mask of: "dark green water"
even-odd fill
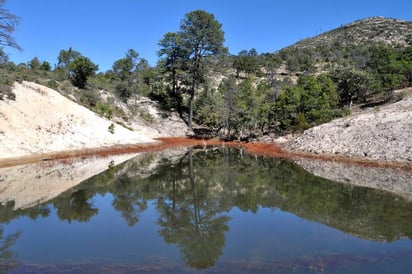
[[[13,210],[13,203],[0,206],[0,273],[374,273],[412,273],[412,203],[387,192],[337,183],[312,175],[294,163],[285,160],[257,157],[236,149],[223,148],[206,151],[189,151],[176,160],[164,159],[156,166],[152,165],[153,155],[140,160],[131,160],[119,166],[111,167],[106,171],[87,180],[51,201],[25,209]]]

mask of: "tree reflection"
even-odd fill
[[[222,252],[225,242],[225,232],[229,230],[227,223],[230,218],[221,214],[226,211],[211,194],[208,183],[201,177],[197,176],[197,170],[193,163],[193,153],[189,150],[186,163],[182,161],[179,165],[174,166],[173,172],[184,176],[175,177],[172,181],[165,182],[164,193],[158,197],[157,207],[159,214],[159,218],[158,223],[162,228],[159,232],[168,243],[174,243],[179,246],[183,260],[189,266],[200,269],[209,267],[214,265]]]
[[[70,194],[68,197],[63,197],[55,200],[54,205],[57,210],[57,214],[60,220],[67,220],[70,224],[73,220],[75,221],[84,222],[88,222],[92,217],[98,213],[98,209],[93,207],[93,206],[89,200],[90,197],[84,189],[80,189]]]
[[[139,188],[139,184],[135,181],[124,175],[115,181],[112,193],[114,197],[112,204],[115,209],[121,212],[122,216],[130,227],[138,223],[140,216],[147,208],[147,200],[142,197],[143,196],[142,192]]]
[[[16,259],[14,258],[14,254],[10,249],[10,247],[14,245],[16,241],[19,237],[21,232],[17,232],[13,234],[8,236],[4,236],[4,230],[1,226],[0,228],[0,273],[6,273],[10,270],[16,266]]]
[[[6,223],[18,217],[24,216],[28,216],[30,218],[34,220],[38,218],[39,217],[45,218],[49,216],[50,214],[50,209],[48,205],[36,205],[30,208],[26,209],[20,209],[14,210],[14,201],[11,201],[2,206],[0,203],[0,223]]]
[[[224,147],[202,151],[191,150],[178,160],[173,160],[160,158],[153,162],[154,157],[144,158],[144,162],[137,160],[113,167],[61,195],[52,202],[61,220],[86,222],[99,212],[92,202],[92,197],[98,194],[112,193],[113,197],[112,205],[115,210],[119,211],[129,226],[137,225],[142,214],[151,204],[155,204],[158,216],[159,233],[167,243],[175,244],[179,249],[184,262],[189,266],[200,269],[214,265],[222,253],[225,242],[225,233],[229,230],[228,223],[230,219],[227,212],[234,208],[249,212],[256,213],[262,208],[279,208],[310,220],[316,221],[360,237],[380,241],[391,241],[404,237],[412,238],[412,203],[398,196],[379,190],[337,183],[315,176],[292,162],[285,160],[259,157],[245,153],[237,149]],[[6,223],[20,216],[26,216],[35,219],[41,216],[45,217],[50,214],[51,205],[44,204],[25,209],[13,210],[13,202],[0,206],[0,223]],[[7,250],[8,245],[0,251]]]

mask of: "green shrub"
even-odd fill
[[[46,86],[52,89],[57,90],[58,88],[58,83],[54,80],[51,79],[47,81]]]
[[[106,118],[110,120],[113,116],[113,110],[109,105],[102,103],[98,103],[96,107],[96,112]]]
[[[152,123],[154,121],[154,117],[150,112],[146,111],[140,111],[140,117],[141,117],[146,121]]]
[[[108,131],[112,134],[114,134],[115,130],[115,126],[114,123],[110,123],[112,124],[108,127]]]
[[[87,106],[94,107],[96,107],[98,103],[99,103],[101,99],[99,94],[97,91],[93,90],[79,90],[80,99],[80,103],[81,102]]]

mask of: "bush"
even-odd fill
[[[51,79],[47,81],[46,86],[52,89],[57,90],[58,88],[58,83],[54,80]]]
[[[113,110],[109,105],[102,103],[98,103],[96,107],[96,112],[98,113],[104,117],[110,120],[112,118],[113,114]]]
[[[110,123],[112,124],[108,127],[108,131],[112,134],[114,134],[115,130],[115,126],[114,123]]]
[[[127,101],[130,97],[132,94],[131,90],[129,87],[129,86],[122,82],[121,82],[117,84],[115,88],[115,93],[123,102],[127,102]]]
[[[93,90],[80,90],[80,102],[81,102],[87,106],[93,107],[97,106],[101,99],[100,96],[97,91]]]
[[[153,122],[155,118],[150,112],[146,111],[140,111],[140,117],[141,117],[146,121],[151,123]]]

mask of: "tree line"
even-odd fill
[[[394,98],[393,89],[412,86],[412,47],[390,47],[384,44],[374,43],[353,46],[335,44],[306,47],[289,47],[274,53],[258,53],[256,49],[242,50],[236,55],[231,55],[224,45],[224,33],[221,25],[212,14],[202,10],[196,10],[186,14],[176,32],[167,32],[159,42],[158,63],[153,67],[133,49],[129,49],[123,58],[116,60],[110,70],[98,73],[98,65],[72,48],[61,50],[53,69],[50,64],[35,57],[27,63],[14,65],[0,47],[0,91],[0,98],[14,98],[9,88],[15,81],[47,79],[44,84],[63,92],[69,83],[79,89],[80,102],[110,118],[115,108],[111,103],[100,98],[98,91],[102,89],[109,91],[120,101],[127,103],[133,96],[147,96],[160,102],[164,109],[177,111],[190,127],[199,126],[209,128],[214,134],[229,138],[246,138],[256,135],[271,133],[281,134],[296,130],[301,130],[349,113],[353,104],[371,105],[384,103]],[[18,47],[11,35],[18,21],[18,17],[12,17],[7,36],[0,36],[0,45]],[[0,13],[11,14],[1,8]]]

